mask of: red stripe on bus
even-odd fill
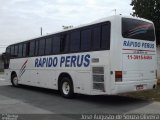
[[[130,50],[134,51],[132,50],[142,51],[155,52],[155,50],[146,50],[134,49],[122,49],[125,50]]]
[[[24,65],[29,61],[27,59],[23,65],[22,65],[21,69],[22,69]]]

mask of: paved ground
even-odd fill
[[[79,95],[74,99],[65,99],[60,96],[57,91],[39,88],[24,86],[17,88],[12,87],[10,84],[2,79],[0,79],[0,113],[4,113],[23,114],[58,114],[51,117],[57,119],[67,120],[74,119],[73,115],[68,116],[59,114],[74,114],[93,113],[124,113],[122,114],[131,113],[160,113],[160,103],[158,102],[146,101],[140,99],[136,99],[127,97],[113,96],[89,96]],[[44,119],[46,120],[46,116]]]
[[[5,80],[3,75],[4,74],[0,73],[0,81],[1,81]]]

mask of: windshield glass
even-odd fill
[[[122,18],[122,36],[125,38],[135,39],[144,40],[153,41],[155,40],[154,27],[152,23],[147,22],[139,20],[127,18]]]

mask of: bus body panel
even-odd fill
[[[11,74],[14,70],[17,73],[19,81],[19,84],[29,85],[32,86],[48,88],[58,90],[58,79],[60,74],[63,73],[68,73],[71,77],[73,81],[74,87],[74,92],[77,93],[86,94],[90,95],[93,91],[97,91],[93,89],[93,77],[92,68],[95,67],[103,67],[104,69],[104,83],[105,91],[102,92],[105,93],[109,93],[110,91],[110,83],[108,82],[110,79],[110,69],[109,52],[107,51],[96,51],[96,52],[68,54],[47,56],[29,58],[19,59],[12,59],[10,63],[10,72]],[[77,66],[78,63],[76,63],[76,67],[66,67],[67,64],[70,65],[71,59],[73,57],[77,57],[81,56],[81,59],[83,56],[83,61],[86,55],[90,56],[88,59],[89,65],[86,67],[84,67],[84,64],[86,64],[86,61],[83,62],[82,66]],[[50,67],[45,63],[43,63],[43,60],[49,59],[47,58],[52,58],[52,60],[57,57],[58,62],[54,68],[54,66]],[[62,58],[67,58],[69,55],[70,57],[69,61],[62,61],[61,62]],[[95,61],[96,58],[99,61]],[[36,68],[36,65],[40,65],[38,66]],[[37,61],[38,59],[38,63],[36,63]],[[81,65],[80,61],[78,61]],[[41,62],[42,59],[42,64]]]
[[[121,52],[118,53],[119,57],[119,58],[116,62],[119,64],[118,67],[113,67],[118,71],[122,71],[122,82],[115,82],[115,88],[113,89],[111,94],[123,93],[136,91],[143,90],[154,89],[157,84],[156,73],[157,65],[156,58],[157,60],[156,51],[156,44],[155,40],[153,41],[143,40],[124,38],[122,36],[122,24],[119,24],[117,28],[119,31],[117,37],[117,38],[119,42],[119,47],[116,48]],[[133,19],[145,21],[150,23],[151,22],[143,19],[135,18]],[[117,19],[118,24],[119,23],[122,23],[122,18]]]
[[[85,52],[74,53],[66,54],[52,55],[32,57],[13,59],[10,60],[10,65],[7,73],[7,69],[5,73],[6,75],[6,79],[10,80],[12,71],[14,71],[18,74],[19,83],[22,84],[53,89],[58,90],[58,84],[59,76],[63,73],[67,73],[72,79],[75,93],[78,93],[90,95],[104,95],[108,94],[109,95],[136,91],[143,90],[153,89],[153,88],[157,83],[156,76],[155,71],[156,73],[156,48],[144,48],[140,46],[138,48],[128,45],[127,42],[131,42],[135,43],[140,42],[141,44],[146,43],[156,46],[156,42],[154,41],[139,40],[135,39],[124,38],[122,35],[122,16],[114,16],[104,20],[100,20],[99,23],[109,21],[111,22],[110,49],[111,50],[104,50]],[[122,82],[116,82],[116,71],[122,71]],[[137,18],[133,18],[135,19],[149,22],[151,21]],[[143,89],[140,88],[143,86]]]
[[[125,82],[128,79],[141,80],[147,80],[156,79],[156,58],[157,60],[156,53],[156,44],[154,42],[150,42],[134,40],[124,40],[124,42],[128,42],[139,43],[142,45],[145,44],[149,44],[155,47],[153,48],[148,48],[138,47],[139,48],[133,47],[127,47],[123,46],[123,54],[122,52],[123,60],[123,64],[124,78]]]

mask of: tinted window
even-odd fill
[[[15,45],[15,49],[14,54],[16,58],[18,55],[18,45]]]
[[[23,55],[21,56],[26,57],[26,43],[24,43],[23,46]]]
[[[23,49],[23,44],[19,44],[18,55],[18,57],[22,57]]]
[[[54,55],[55,53],[59,53],[60,51],[60,37],[58,36],[56,36],[54,37],[53,38],[52,46],[53,50]]]
[[[6,53],[9,54],[10,54],[11,50],[11,48],[9,47],[6,48]]]
[[[110,31],[111,27],[110,22],[106,22],[108,23],[102,25],[102,30],[101,43],[101,49],[109,50],[110,48]]]
[[[15,45],[11,46],[11,55],[13,58],[14,52],[14,46]]]
[[[70,38],[70,50],[71,52],[75,52],[80,50],[80,32],[79,31],[75,31],[71,33]]]
[[[35,56],[39,55],[38,54],[39,45],[39,41],[37,39],[35,42]]]
[[[29,52],[29,56],[32,56],[30,57],[34,56],[35,46],[35,41],[31,41],[30,43]]]
[[[61,37],[61,52],[68,52],[69,48],[69,34],[62,34]]]
[[[52,50],[52,38],[47,38],[46,41],[45,54],[51,54]]]
[[[91,46],[91,30],[89,29],[87,30],[85,30],[81,32],[81,50],[90,50]]]
[[[93,49],[93,50],[97,50],[100,49],[101,35],[101,26],[97,26],[93,28],[93,37],[92,42],[93,40],[93,47],[92,45]]]
[[[44,55],[45,49],[45,39],[41,39],[39,42],[39,51],[38,49],[39,53],[38,51],[39,55]]]
[[[122,36],[125,38],[135,39],[144,40],[154,41],[155,39],[154,31],[154,27],[152,23],[149,23],[144,21],[133,19],[127,18],[123,18],[122,21]]]

